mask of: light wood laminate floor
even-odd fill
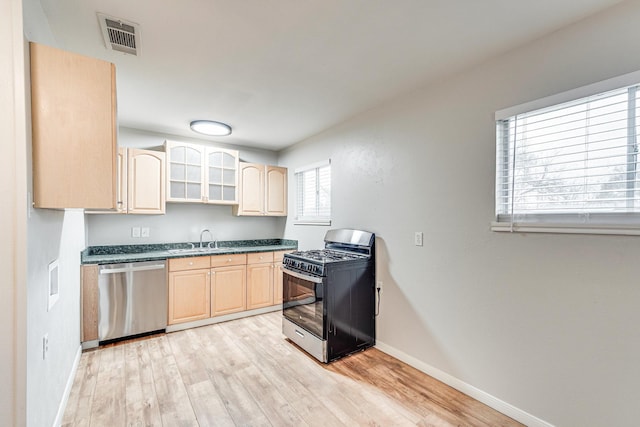
[[[327,365],[316,362],[284,338],[281,333],[281,314],[279,312],[126,342],[83,353],[63,420],[63,426],[331,426],[512,426],[521,425],[508,417],[375,349],[369,349]]]

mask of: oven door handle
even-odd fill
[[[309,281],[315,283],[321,283],[323,282],[322,277],[313,276],[304,274],[290,269],[285,266],[283,268],[284,273],[289,275],[300,279],[302,280]]]

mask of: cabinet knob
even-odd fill
[[[189,262],[189,265],[193,265],[193,262]]]
[[[232,262],[232,259],[230,258],[226,261],[228,262]]]

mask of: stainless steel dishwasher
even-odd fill
[[[167,323],[167,281],[165,260],[155,261],[100,265],[98,285],[99,290],[98,325],[98,341],[104,341],[166,329]]]

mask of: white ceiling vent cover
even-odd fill
[[[105,43],[107,49],[137,56],[139,55],[140,35],[139,25],[135,23],[127,21],[99,13],[97,13]]]

